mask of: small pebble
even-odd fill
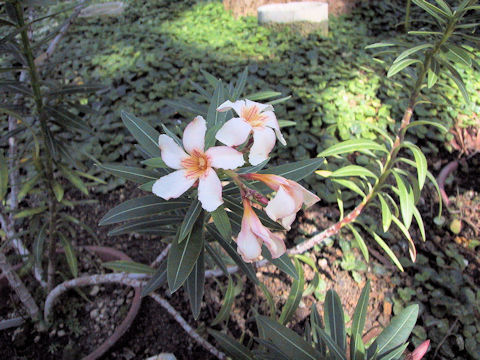
[[[89,294],[92,296],[96,296],[99,292],[100,291],[100,287],[96,285],[94,285]]]

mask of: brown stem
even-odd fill
[[[458,162],[459,161],[455,160],[446,165],[440,172],[437,178],[437,181],[438,185],[441,195],[443,201],[447,207],[451,204],[445,190],[445,183],[446,179],[451,172],[455,171],[458,167]]]

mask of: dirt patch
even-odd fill
[[[223,2],[225,9],[231,11],[235,17],[244,16],[257,16],[257,11],[258,7],[264,5],[268,4],[283,3],[287,3],[297,1],[313,1],[311,0],[223,0]],[[361,0],[326,0],[322,2],[328,2],[329,6],[329,14],[339,15],[349,13]]]

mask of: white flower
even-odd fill
[[[265,243],[273,258],[278,258],[287,250],[282,239],[271,232],[263,225],[251,206],[248,200],[244,199],[243,202],[244,208],[244,212],[242,220],[241,229],[236,241],[237,243],[237,250],[245,262],[251,262],[256,260],[261,254],[261,249],[262,243]]]
[[[314,204],[321,199],[296,182],[277,175],[267,174],[250,174],[245,174],[244,177],[253,180],[262,181],[273,190],[277,192],[273,199],[269,201],[265,209],[265,211],[270,218],[274,221],[280,220],[281,225],[286,229],[290,230],[291,225],[296,218],[296,214],[303,206],[308,207]]]
[[[266,105],[245,99],[233,102],[227,101],[218,107],[217,111],[223,112],[232,109],[238,114],[239,118],[233,118],[226,122],[216,134],[216,139],[228,146],[236,146],[244,143],[253,131],[253,144],[250,150],[249,157],[249,161],[252,165],[256,165],[267,159],[274,146],[276,141],[275,136],[283,145],[287,145],[280,131],[279,125],[271,105]]]
[[[204,209],[211,212],[223,203],[221,183],[214,169],[219,168],[232,170],[244,164],[243,154],[227,146],[212,147],[204,152],[204,145],[206,129],[206,123],[202,116],[198,116],[187,125],[183,134],[183,146],[185,151],[170,137],[163,134],[159,136],[159,144],[162,159],[168,167],[178,170],[160,178],[154,184],[152,190],[154,194],[166,200],[179,197],[198,181],[198,198]]]

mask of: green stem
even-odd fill
[[[404,27],[406,34],[409,30],[410,21],[411,7],[411,0],[407,0],[406,8],[406,12],[405,19]]]
[[[51,185],[54,181],[53,162],[53,158],[48,143],[48,129],[47,118],[44,110],[43,95],[42,97],[40,77],[35,64],[35,60],[25,24],[24,13],[22,4],[16,0],[15,7],[19,27],[22,29],[20,33],[23,47],[23,51],[27,60],[28,68],[30,76],[30,82],[33,92],[36,113],[39,119],[41,131],[41,137],[46,156],[44,167],[45,183],[48,189],[48,198],[50,219],[49,220],[49,235],[48,258],[48,285],[47,290],[52,291],[54,284],[55,265],[54,263],[56,244],[54,233],[55,233],[56,205],[56,199]]]

